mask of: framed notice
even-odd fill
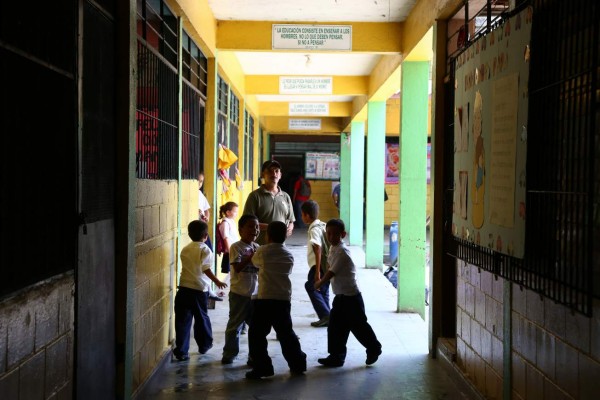
[[[340,161],[339,154],[333,153],[313,153],[305,153],[305,178],[312,180],[332,180],[336,181],[340,180]]]

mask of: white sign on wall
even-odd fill
[[[289,130],[321,130],[321,119],[289,119],[289,125],[288,123]]]
[[[281,76],[279,84],[279,94],[332,94],[333,78],[331,77],[289,77]]]
[[[310,115],[329,116],[329,103],[289,103],[289,115]]]
[[[352,25],[305,25],[283,24],[272,24],[272,49],[277,50],[296,50],[300,49],[315,50],[329,50],[352,51]]]

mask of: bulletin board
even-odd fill
[[[456,59],[454,125],[454,188],[452,233],[457,237],[514,257],[523,258],[525,248],[526,168],[528,99],[529,64],[532,8],[528,8],[506,20],[503,24],[477,40]]]
[[[305,155],[305,178],[312,180],[333,180],[337,181],[340,180],[340,159],[339,154],[333,153],[307,152]]]

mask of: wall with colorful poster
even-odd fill
[[[306,153],[305,160],[305,178],[311,180],[317,180],[321,179],[330,180],[340,180],[340,161],[339,154],[333,153]]]
[[[521,258],[524,254],[525,231],[526,167],[529,62],[529,47],[531,31],[531,9],[527,9],[512,17],[487,35],[480,38],[456,59],[454,127],[455,147],[454,182],[453,235],[499,252]]]

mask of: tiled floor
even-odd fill
[[[290,374],[273,331],[269,336],[269,352],[273,360],[275,376],[258,381],[249,381],[244,378],[248,348],[246,335],[241,336],[241,354],[233,364],[224,366],[220,362],[228,313],[228,301],[218,302],[215,309],[210,311],[215,343],[213,349],[206,354],[191,353],[191,359],[186,362],[170,362],[157,372],[137,398],[167,400],[172,399],[262,399],[266,400],[289,399],[470,399],[469,394],[456,385],[438,361],[429,358],[427,344],[428,330],[424,321],[416,314],[396,314],[396,291],[378,270],[359,269],[359,283],[364,297],[369,320],[383,346],[383,353],[378,362],[368,368],[365,364],[365,350],[352,335],[348,344],[348,356],[344,367],[331,369],[321,367],[316,360],[327,355],[327,328],[312,328],[309,323],[317,319],[303,286],[307,275],[305,231],[298,231],[287,242],[295,257],[296,263],[292,276],[293,288],[292,313],[294,328],[300,339],[303,351],[307,353],[308,369],[304,376],[294,376]],[[364,255],[360,249],[352,248],[357,265],[364,265]]]

